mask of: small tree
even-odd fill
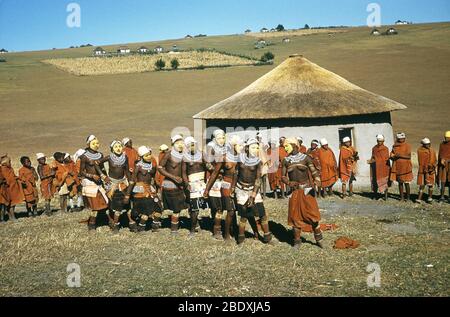
[[[177,70],[180,65],[179,61],[177,61],[179,60],[175,58],[171,60],[171,66],[173,70]]]
[[[161,58],[155,62],[155,68],[159,71],[161,71],[164,67],[165,69],[166,64],[164,60]]]
[[[281,24],[279,24],[276,28],[277,31],[280,32],[284,31],[285,29],[283,25]]]
[[[310,29],[310,26],[307,24],[305,24],[304,29]]]
[[[261,61],[264,62],[266,62],[273,61],[275,57],[273,53],[269,52],[267,52],[261,57]]]

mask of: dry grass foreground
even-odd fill
[[[300,250],[295,250],[290,246],[291,234],[287,229],[287,201],[266,200],[266,204],[271,220],[271,229],[281,242],[272,247],[250,239],[241,246],[214,241],[208,231],[203,231],[192,240],[188,240],[188,231],[184,228],[178,237],[171,236],[167,228],[157,233],[133,234],[123,228],[119,235],[113,236],[105,226],[93,234],[88,234],[86,225],[78,223],[87,217],[86,213],[56,215],[51,218],[23,218],[17,223],[0,223],[1,254],[0,269],[0,296],[251,296],[449,296],[449,217],[450,205],[417,206],[411,203],[403,204],[392,200],[387,203],[375,202],[357,195],[348,206],[338,199],[327,199],[320,202],[325,223],[336,223],[339,227],[336,231],[325,233],[325,249],[321,250],[309,243],[314,238],[309,234],[304,234],[305,242]],[[81,269],[81,288],[69,288],[65,282],[69,274],[66,270],[69,263],[78,263]],[[367,281],[369,274],[366,270],[369,263],[378,263],[381,269],[381,288],[368,288]],[[354,250],[334,250],[332,242],[341,236],[348,236],[361,242],[361,246]],[[188,219],[183,219],[183,226],[189,225]]]
[[[135,55],[108,57],[61,58],[45,60],[42,62],[53,65],[60,69],[79,76],[105,75],[118,74],[141,73],[145,72],[156,71],[155,64],[158,60],[162,59],[165,63],[165,70],[171,69],[171,61],[176,58],[179,62],[179,69],[190,69],[200,67],[246,66],[259,64],[254,60],[241,57],[206,51],[202,52],[198,51],[190,52],[175,52],[152,55]]]

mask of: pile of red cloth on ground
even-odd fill
[[[359,247],[360,245],[360,243],[358,241],[350,239],[351,238],[345,237],[339,237],[335,242],[334,249],[355,249]]]

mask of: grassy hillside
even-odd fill
[[[6,54],[7,63],[0,63],[0,94],[2,115],[0,119],[0,149],[15,156],[43,151],[49,153],[57,150],[72,152],[83,145],[86,135],[93,133],[98,135],[106,151],[106,146],[113,138],[129,136],[135,139],[135,144],[148,144],[155,147],[167,141],[171,130],[178,126],[193,127],[192,115],[235,93],[266,73],[293,53],[301,53],[309,59],[367,89],[403,103],[410,108],[406,111],[394,114],[395,129],[406,131],[414,144],[426,135],[436,143],[441,140],[443,131],[448,129],[450,91],[448,87],[450,76],[450,23],[398,26],[400,35],[389,37],[371,37],[369,28],[353,28],[344,33],[292,37],[290,44],[281,44],[281,38],[273,41],[276,45],[260,50],[254,50],[255,37],[240,35],[198,38],[149,43],[137,43],[129,45],[133,50],[144,44],[151,48],[160,45],[170,48],[175,43],[180,49],[210,48],[259,58],[266,51],[271,50],[276,56],[275,66],[241,67],[200,71],[196,70],[179,72],[112,75],[93,77],[77,77],[59,70],[52,66],[41,63],[43,59],[90,56],[93,48],[85,48]],[[113,50],[119,45],[113,45],[104,49]]]

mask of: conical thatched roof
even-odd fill
[[[259,79],[243,90],[194,116],[195,119],[277,119],[300,118],[319,118],[381,113],[406,109],[407,107],[394,101],[365,90],[349,82],[343,78],[311,62],[302,56],[296,55],[289,58],[273,70]]]

